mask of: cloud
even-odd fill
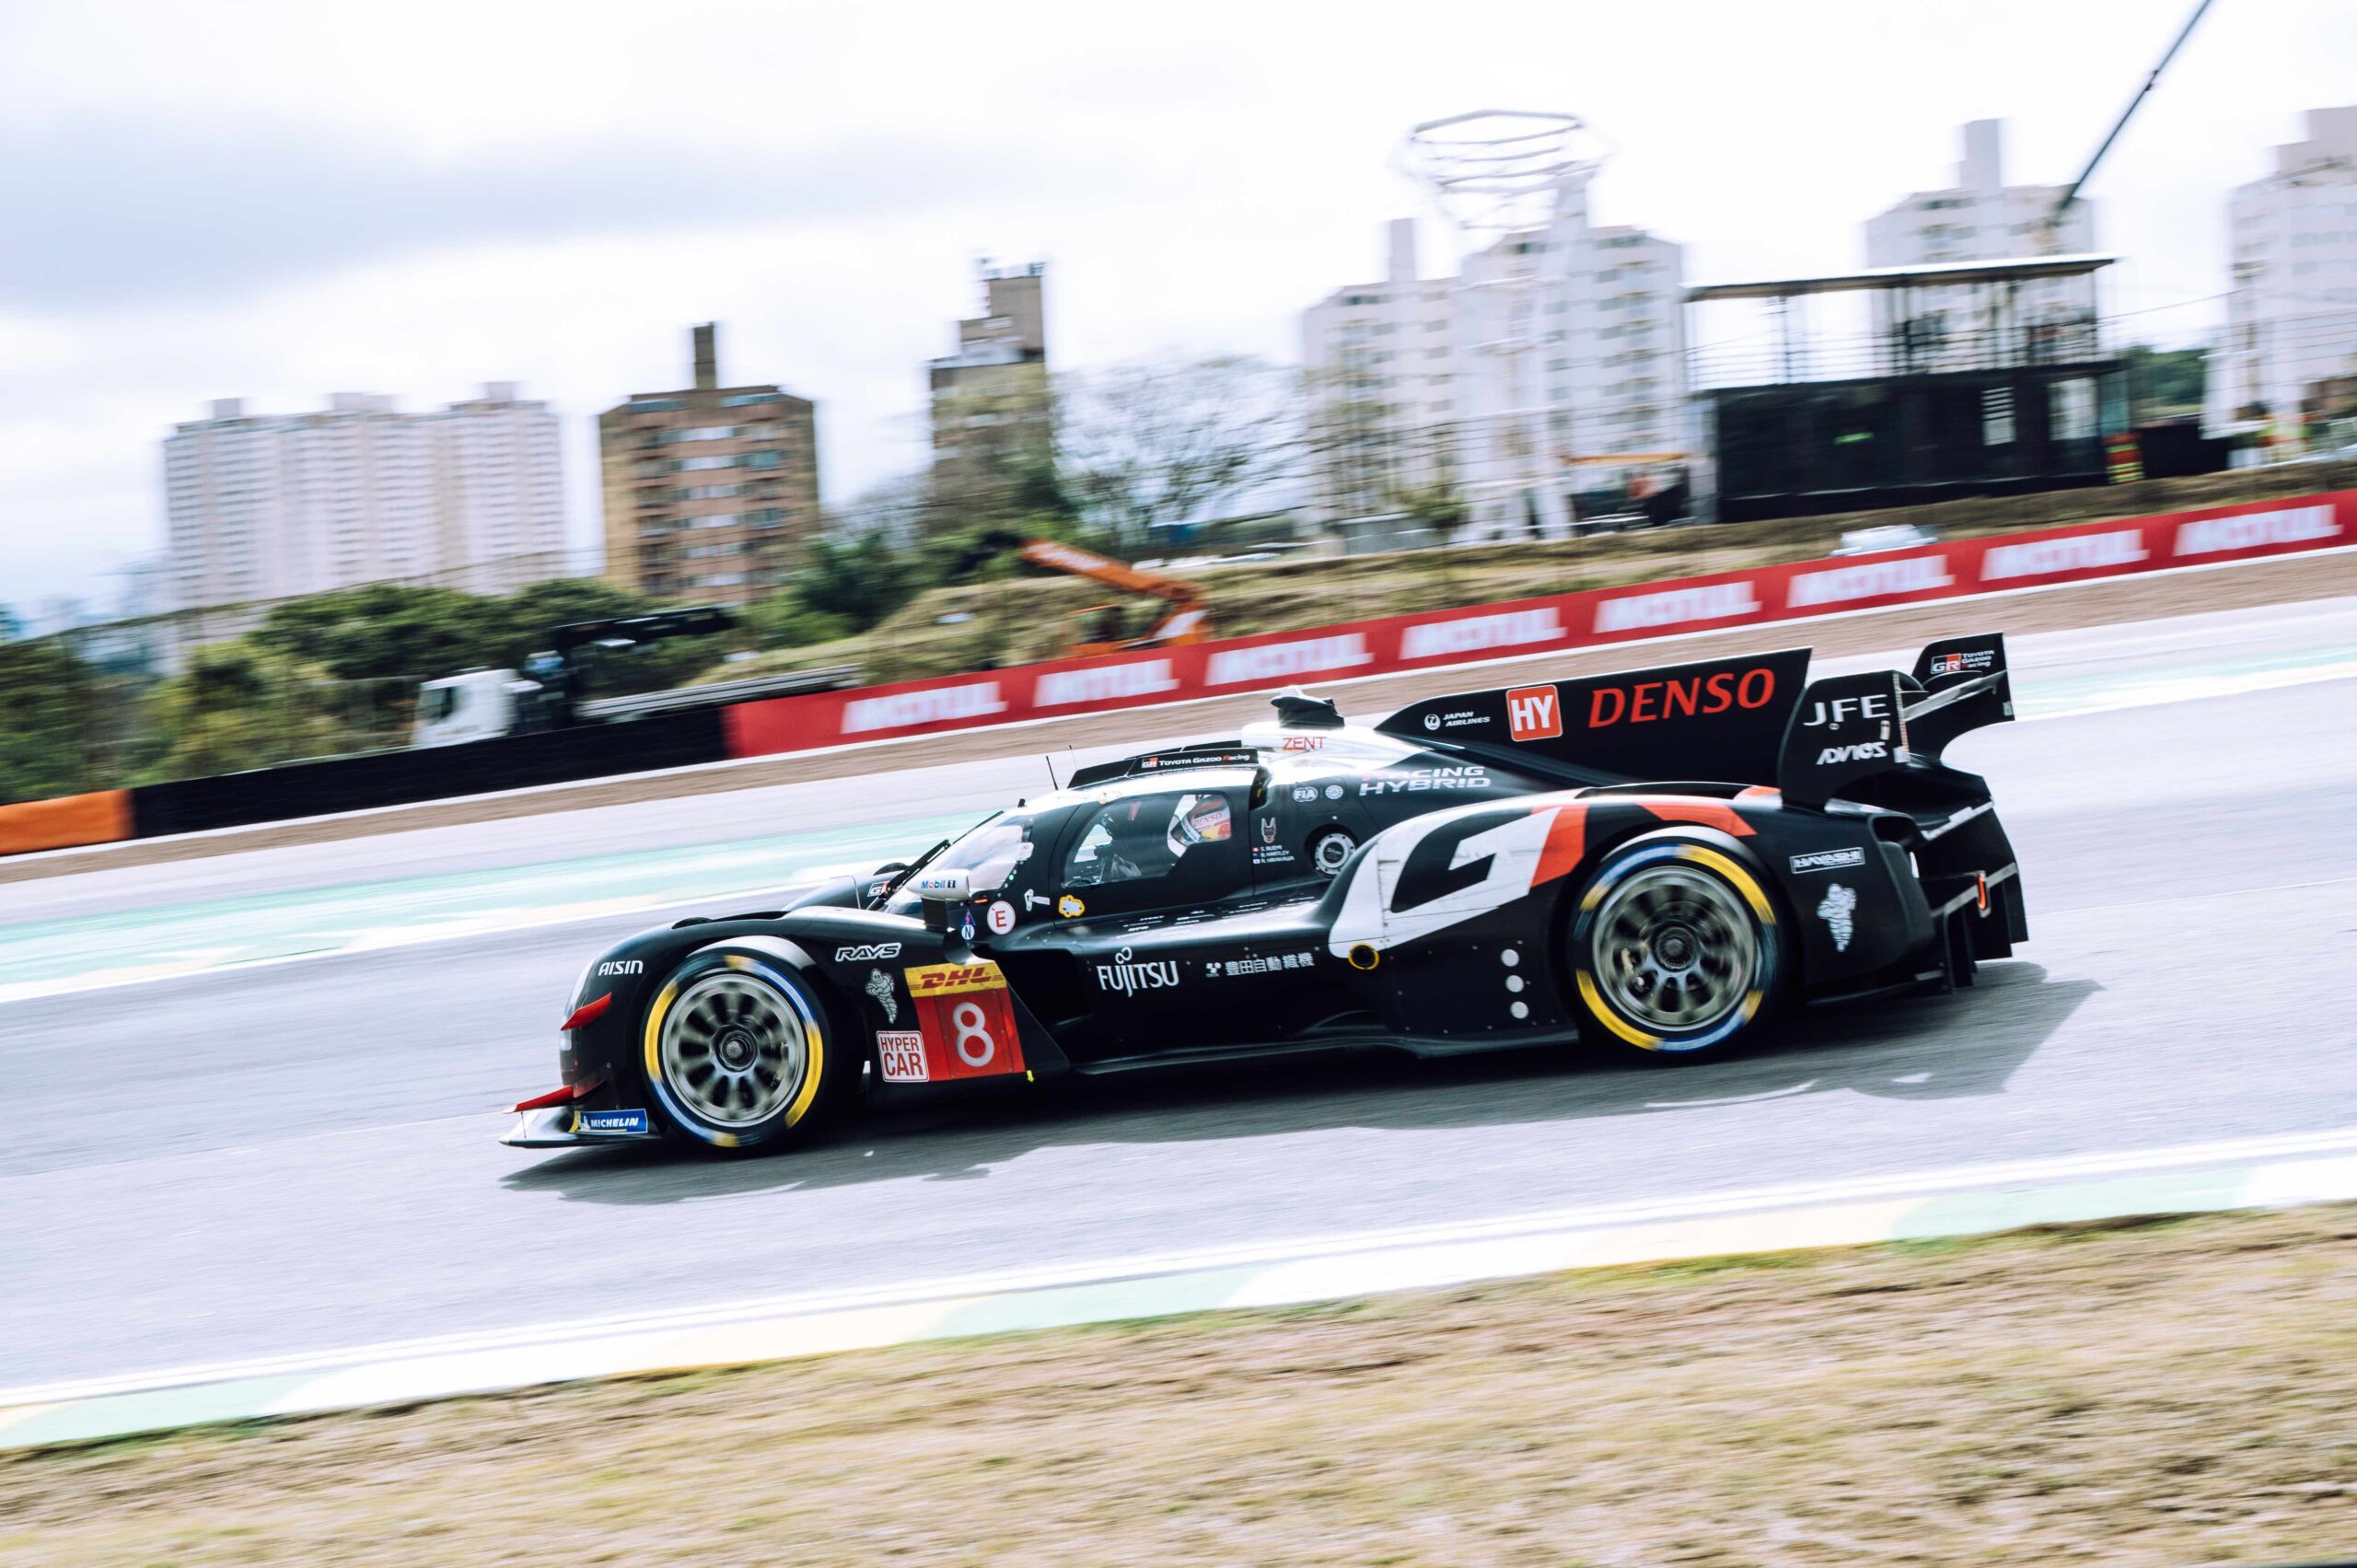
[[[878,131],[779,148],[749,137],[692,141],[609,133],[559,144],[504,148],[438,160],[405,147],[284,122],[207,123],[116,117],[36,127],[0,125],[0,211],[10,214],[8,244],[0,247],[0,310],[84,311],[226,300],[296,278],[396,256],[490,242],[560,240],[736,227],[787,220],[832,225],[1079,194],[1101,187],[1104,172],[1086,147],[1013,157],[983,137],[942,138]]]

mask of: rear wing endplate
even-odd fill
[[[1946,744],[1964,732],[2014,718],[2003,633],[1992,633],[1933,643],[1920,654],[1911,673],[1886,670],[1829,678],[1808,685],[1787,726],[1779,760],[1778,784],[1786,801],[1796,805],[1823,806],[1854,781],[1915,761],[1937,762]]]

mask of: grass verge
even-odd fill
[[[1189,575],[1210,605],[1213,637],[1243,636],[1823,558],[1855,527],[1909,522],[1956,539],[2333,491],[2357,485],[2357,462],[2290,464],[2208,475],[2012,496],[1967,498],[1898,509],[1606,535],[1556,542],[1524,541],[1348,557],[1318,557],[1207,570]],[[703,672],[705,681],[845,664],[860,666],[867,684],[913,679],[1056,658],[1063,653],[1085,610],[1122,597],[1098,584],[1027,572],[1017,575],[930,590],[877,627],[853,638],[769,653]]]
[[[906,1347],[761,1367],[596,1384],[0,1458],[0,1562],[32,1563],[797,1562],[1664,1564],[2026,1563],[2178,1564],[2312,1560],[2357,1545],[2357,1208],[2052,1228],[1959,1241],[1584,1272],[1367,1301]]]

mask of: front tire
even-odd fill
[[[1726,1054],[1759,1037],[1774,1016],[1786,975],[1785,946],[1773,900],[1752,871],[1727,850],[1684,837],[1642,839],[1608,854],[1584,889],[1569,929],[1568,956],[1584,1038],[1654,1061]]]
[[[773,1152],[808,1140],[858,1070],[858,1061],[837,1039],[817,985],[765,944],[734,942],[692,953],[667,980],[648,1006],[642,1031],[644,1064],[651,1098],[674,1131],[716,1150],[739,1154]]]

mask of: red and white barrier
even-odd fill
[[[2357,544],[2357,491],[2297,498],[1950,541],[1886,554],[1816,561],[1087,659],[1061,661],[738,704],[724,714],[731,755],[744,757],[1281,687],[1822,614]]]

